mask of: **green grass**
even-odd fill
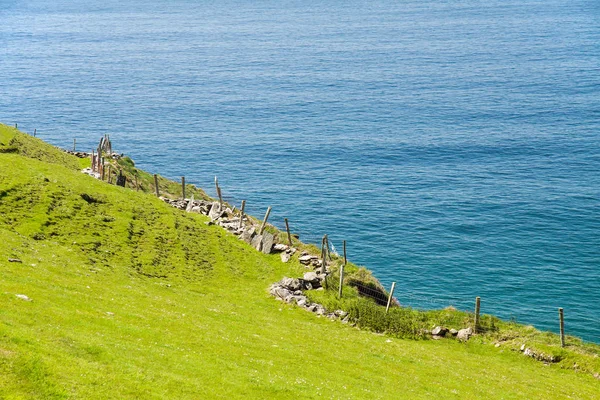
[[[207,217],[177,211],[149,194],[106,184],[78,172],[68,155],[64,166],[59,158],[48,160],[51,148],[28,136],[41,148],[25,157],[20,149],[0,154],[0,399],[211,398],[408,398],[598,398],[600,383],[591,374],[537,362],[503,345],[497,348],[478,339],[465,344],[450,340],[435,341],[399,339],[319,318],[296,307],[280,303],[268,295],[267,286],[285,276],[298,276],[306,270],[296,260],[284,265],[277,255],[263,255],[217,226],[206,226]],[[7,148],[16,135],[0,125],[0,147]],[[17,293],[31,297],[31,303],[17,298]],[[9,258],[19,258],[23,263],[8,262]]]

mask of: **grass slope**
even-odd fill
[[[598,398],[600,382],[590,375],[544,365],[512,351],[475,342],[397,340],[353,328],[277,302],[267,294],[267,287],[285,275],[296,276],[304,270],[297,262],[282,264],[277,255],[264,255],[215,226],[206,226],[206,217],[177,211],[150,195],[103,183],[76,171],[72,159],[63,166],[29,158],[11,151],[0,156],[0,399],[59,398],[325,398],[507,398]],[[2,130],[8,128],[0,126],[0,148],[10,147]],[[31,297],[30,303],[15,297],[19,293]],[[19,258],[23,263],[8,262],[8,258]]]

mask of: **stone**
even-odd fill
[[[263,234],[262,243],[262,252],[265,254],[270,254],[273,247],[274,241],[274,236],[270,233],[266,232]]]
[[[287,263],[291,259],[291,255],[289,253],[285,252],[280,254],[281,260],[283,263]]]
[[[208,226],[209,226],[216,224],[212,221],[207,221],[204,223]]]
[[[273,246],[273,251],[280,252],[284,252],[288,250],[289,248],[290,247],[286,245],[281,243],[278,243]]]
[[[458,331],[457,335],[457,339],[463,341],[467,341],[472,336],[473,332],[472,328],[470,327],[468,328],[462,329]]]
[[[16,297],[22,300],[27,301],[32,301],[32,299],[27,296],[23,294],[17,294]]]
[[[305,309],[310,312],[314,312],[317,306],[316,304],[312,304],[310,305]]]
[[[440,326],[436,326],[431,332],[432,335],[435,336],[439,336],[443,337],[448,333],[448,329]]]
[[[186,207],[186,212],[191,212],[194,206],[194,197],[192,194],[192,196]]]
[[[297,301],[297,305],[299,306],[303,306],[307,305],[308,301],[306,297],[302,298],[298,300]]]
[[[262,242],[263,236],[261,235],[257,235],[252,238],[251,245],[253,247],[258,251],[261,251],[262,249]]]
[[[304,255],[298,258],[299,262],[303,264],[310,264],[314,257],[315,260],[316,259],[318,258],[316,256],[308,255]]]
[[[449,330],[449,333],[453,336],[457,336],[458,332],[459,331],[453,328]]]
[[[255,226],[254,228],[253,226],[248,229],[244,230],[241,236],[241,239],[245,241],[246,243],[251,244],[252,242],[252,240],[255,234]]]
[[[303,280],[312,284],[319,283],[320,283],[319,278],[319,276],[314,272],[308,272],[304,274],[303,279]]]
[[[535,357],[535,353],[529,348],[526,348],[524,352],[524,355],[531,357]]]
[[[219,202],[213,202],[210,209],[209,213],[209,217],[213,220],[215,220],[219,218],[223,215],[223,211],[220,206]]]
[[[525,344],[522,344],[521,348],[520,346],[520,351],[523,352],[524,351],[526,347]]]
[[[285,299],[292,296],[291,292],[284,288],[280,287],[275,289],[275,295],[280,298]]]
[[[290,278],[284,277],[281,282],[280,280],[280,285],[283,287],[292,291],[300,291],[302,287],[302,284],[299,279],[295,278]]]
[[[202,213],[202,211],[201,207],[197,206],[192,207],[189,211],[186,212],[198,213]]]
[[[10,258],[9,257],[8,262],[17,263],[22,263],[22,260],[15,258]]]

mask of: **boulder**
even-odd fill
[[[298,291],[302,289],[302,284],[300,280],[296,278],[289,278],[285,277],[280,281],[280,285],[285,288],[295,292],[296,291]]]
[[[253,247],[258,251],[261,251],[262,249],[262,242],[263,236],[261,235],[257,235],[252,238],[251,245]]]
[[[273,246],[273,251],[280,252],[284,252],[288,250],[289,248],[290,247],[286,245],[281,243],[278,243]]]
[[[318,275],[314,272],[308,272],[304,274],[303,279],[303,280],[312,284],[312,285],[316,284],[320,284],[320,280]]]
[[[16,297],[22,300],[27,301],[31,301],[33,300],[26,295],[22,294],[17,294]]]
[[[266,231],[263,235],[262,242],[262,252],[265,254],[270,254],[273,247],[274,241],[274,236],[271,234],[267,232]]]
[[[469,328],[462,329],[458,331],[457,335],[457,339],[463,341],[467,341],[473,334],[473,330],[470,326]]]
[[[300,263],[305,264],[310,264],[314,257],[315,260],[316,259],[318,258],[316,256],[308,255],[303,255],[298,259]]]
[[[303,307],[301,306],[305,306],[308,305],[308,301],[306,297],[304,295],[303,298],[298,300],[297,301],[297,305]]]
[[[213,202],[212,204],[208,216],[213,220],[215,220],[219,218],[223,215],[223,211],[220,206],[219,202]]]
[[[284,300],[292,296],[292,293],[288,290],[282,287],[279,287],[274,290],[276,296]]]
[[[187,204],[186,209],[185,209],[188,213],[192,211],[194,207],[194,203],[193,194],[191,199]]]
[[[457,336],[458,332],[457,330],[452,328],[452,329],[449,330],[449,333],[453,336]]]
[[[440,326],[436,326],[432,331],[431,334],[434,336],[438,336],[443,337],[448,333],[448,329]]]
[[[291,259],[291,255],[289,253],[285,252],[284,252],[280,254],[281,260],[283,263],[287,263]]]
[[[248,229],[244,230],[241,236],[241,239],[245,241],[246,243],[251,244],[252,242],[252,240],[255,234],[255,228],[256,227],[252,226]]]

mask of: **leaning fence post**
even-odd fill
[[[267,221],[271,211],[272,206],[269,206],[267,210],[264,218],[262,223],[258,234],[261,235],[262,235],[266,226]]]
[[[393,282],[391,288],[387,303],[386,308],[386,314],[387,314],[390,307],[393,296],[394,290],[395,290],[395,286],[396,282]]]
[[[289,246],[292,247],[292,239],[289,227],[288,219],[286,218],[284,218],[289,243]]]
[[[238,229],[241,229],[243,225],[244,212],[246,200],[242,200],[240,212],[240,217],[238,227]]]
[[[346,264],[347,259],[346,254],[346,242],[344,239],[343,244],[343,251],[344,261],[341,267],[340,268],[340,275],[339,288],[339,292],[338,294],[340,299],[342,298],[343,290],[344,271]]]
[[[216,175],[215,178],[215,186],[216,192],[219,198],[219,206],[220,206],[219,210],[222,210],[222,197],[220,187],[218,183],[218,179]]]
[[[181,177],[182,193],[182,199],[185,200],[186,198],[185,178],[184,176],[183,176]]]
[[[340,269],[340,273],[339,292],[339,298],[341,299],[342,297],[343,287],[344,273],[344,269],[346,265],[347,261],[346,250],[346,242],[344,239],[343,244],[343,253],[344,261]]]
[[[158,178],[157,174],[154,174],[153,177],[154,177],[155,193],[158,198],[159,196],[159,191],[158,182]]]
[[[561,347],[565,347],[565,343],[564,326],[564,315],[563,308],[559,308],[558,310],[559,314],[560,328],[560,335]]]
[[[222,194],[220,186],[217,186],[217,191],[219,198],[219,204],[220,210],[223,210],[223,203]]]
[[[474,329],[476,333],[478,332],[480,323],[480,297],[478,296],[476,297],[475,310],[475,314]]]
[[[323,237],[322,242],[321,256],[322,262],[322,273],[326,275],[326,268],[327,260],[326,262],[327,256],[327,245],[328,241],[326,233]]]

